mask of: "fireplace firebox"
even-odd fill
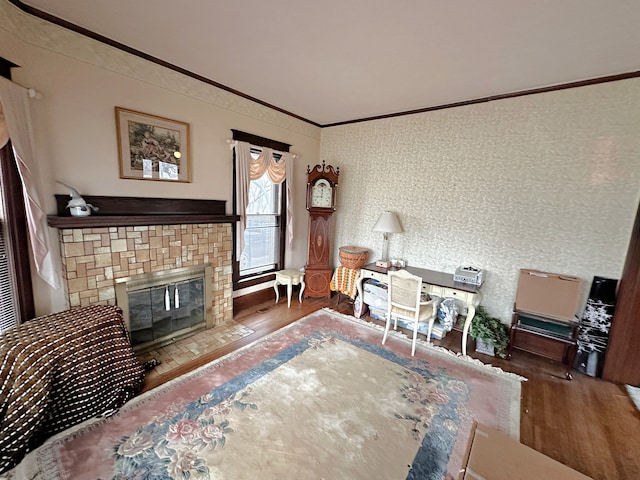
[[[212,268],[210,264],[198,265],[198,266],[179,268],[116,279],[116,298],[118,306],[122,308],[133,348],[138,354],[170,343],[204,329],[213,322],[210,306]]]

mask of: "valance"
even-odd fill
[[[277,152],[271,148],[251,146],[248,142],[236,141],[234,145],[236,156],[236,175],[237,205],[240,218],[238,225],[238,257],[242,254],[245,245],[244,234],[246,227],[246,211],[248,203],[250,181],[259,179],[266,173],[271,181],[276,184],[281,184],[284,180],[289,179],[286,183],[287,206],[286,219],[287,234],[289,247],[292,245],[293,234],[292,173],[293,155],[288,152]],[[257,158],[253,158],[251,148],[258,149],[260,153]]]

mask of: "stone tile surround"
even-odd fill
[[[181,339],[169,345],[162,346],[138,355],[138,359],[143,363],[155,359],[162,363],[144,375],[146,381],[153,380],[158,376],[194,361],[200,356],[214,351],[235,341],[254,333],[254,330],[232,320],[220,326],[208,329],[186,338]]]
[[[60,229],[60,245],[65,286],[70,308],[96,304],[116,305],[115,280],[130,276],[210,263],[213,269],[212,287],[213,293],[212,305],[213,325],[218,326],[233,318],[232,280],[232,229],[230,223],[206,224],[151,225],[116,227]]]

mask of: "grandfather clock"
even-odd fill
[[[308,166],[307,171],[308,177],[306,207],[309,212],[309,246],[307,263],[305,267],[305,278],[306,288],[304,292],[305,297],[331,297],[330,284],[333,271],[330,265],[331,226],[331,217],[335,210],[337,185],[338,185],[339,168],[334,168],[323,161],[321,165],[317,165],[312,169]]]

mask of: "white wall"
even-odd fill
[[[405,232],[390,235],[390,257],[405,259],[409,265],[453,273],[458,265],[474,265],[487,270],[482,299],[488,310],[506,322],[510,321],[519,268],[531,268],[578,276],[585,281],[583,300],[586,296],[594,275],[620,279],[640,194],[640,79],[634,79],[412,115],[322,129],[321,158],[341,168],[335,246],[356,245],[372,249],[371,260],[381,257],[382,235],[371,231],[380,211],[397,211]]]
[[[320,133],[319,128],[145,61],[25,14],[5,1],[0,1],[0,55],[21,67],[12,70],[13,80],[18,84],[36,89],[43,97],[31,103],[37,139],[37,172],[42,180],[46,213],[55,214],[55,193],[66,194],[68,190],[54,181],[59,180],[78,188],[80,194],[227,200],[227,213],[232,213],[232,155],[226,140],[232,137],[229,129],[236,129],[291,144],[291,151],[299,155],[294,164],[294,215],[299,219],[295,224],[293,248],[287,252],[286,267],[298,268],[305,264],[307,221],[305,206],[307,164],[318,164]],[[190,123],[193,183],[174,183],[125,179],[119,177],[115,114],[115,105]],[[42,314],[66,308],[64,291],[52,290],[34,274],[34,283],[37,313]],[[50,229],[50,237],[57,252],[57,229]]]

